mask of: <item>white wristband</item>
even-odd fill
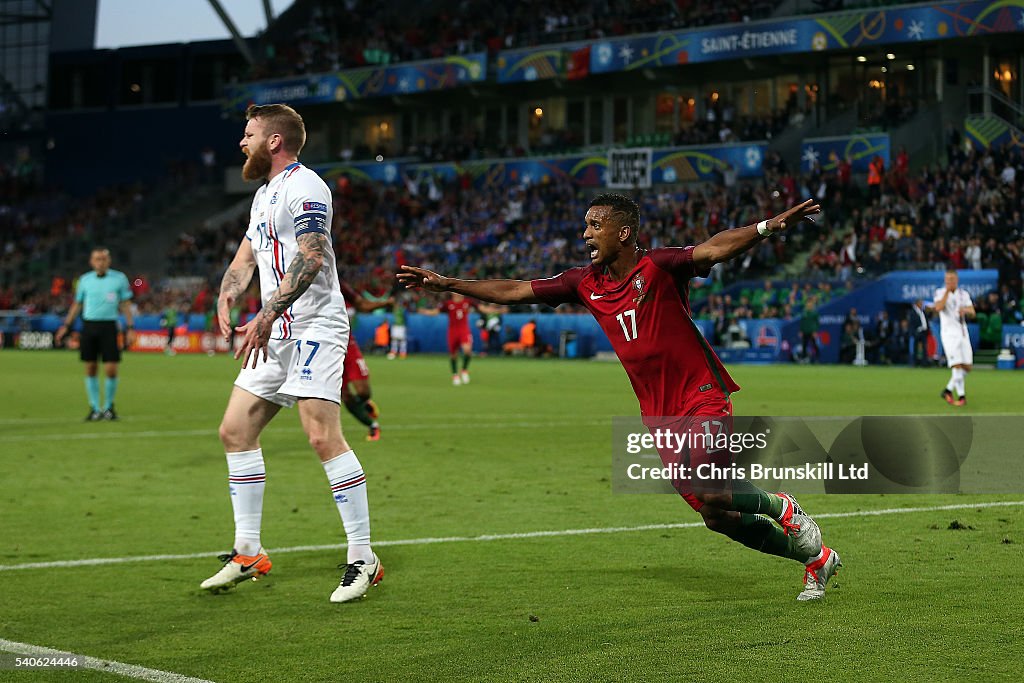
[[[759,235],[763,237],[768,237],[772,235],[773,231],[768,228],[768,220],[763,220],[757,224],[756,228]]]

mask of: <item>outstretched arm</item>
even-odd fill
[[[425,269],[405,265],[401,267],[402,272],[397,274],[400,283],[408,289],[420,287],[433,292],[450,291],[490,303],[503,304],[520,304],[541,303],[541,299],[535,295],[530,281],[518,280],[464,280],[446,277]]]
[[[243,343],[235,355],[235,359],[244,358],[244,366],[252,356],[252,367],[256,367],[261,349],[265,362],[268,356],[267,347],[273,324],[310,286],[322,268],[329,246],[327,234],[320,232],[308,232],[299,236],[297,240],[298,252],[286,271],[279,287],[270,296],[267,302],[256,316],[247,324],[236,329],[243,334]]]
[[[760,224],[722,231],[695,247],[692,255],[695,268],[699,271],[705,271],[717,263],[729,260],[742,253],[772,234],[785,229],[820,213],[821,209],[812,198]]]

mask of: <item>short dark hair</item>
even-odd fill
[[[945,272],[948,274],[949,273],[958,274],[957,270],[954,266],[950,265],[946,268]]]
[[[623,226],[629,226],[633,228],[632,235],[634,242],[639,229],[640,211],[638,203],[628,196],[616,193],[603,193],[598,195],[590,202],[589,207],[608,206],[612,208],[612,215],[616,217]]]

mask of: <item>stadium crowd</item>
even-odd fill
[[[573,182],[561,181],[509,188],[474,188],[465,177],[446,184],[428,177],[418,184],[411,179],[403,186],[356,185],[343,178],[336,184],[334,242],[344,277],[375,296],[391,291],[395,266],[408,262],[473,278],[547,276],[585,262],[580,233],[590,194]],[[755,222],[765,215],[780,211],[788,198],[773,192],[767,184],[737,184],[730,188],[710,184],[642,195],[641,204],[644,220],[639,239],[644,247],[655,247],[695,242],[728,227]],[[177,275],[201,276],[212,282],[218,278],[245,228],[245,216],[229,223],[207,226],[184,237],[170,257]],[[765,242],[727,272],[735,280],[768,272],[791,256],[784,240]],[[714,276],[720,281],[725,268]]]
[[[55,290],[41,290],[38,285],[40,278],[60,267],[69,256],[87,254],[91,245],[104,241],[106,237],[135,217],[146,196],[144,188],[135,185],[109,188],[83,199],[74,199],[66,195],[38,189],[25,193],[16,201],[0,200],[0,284],[0,309],[20,308],[30,311],[45,311],[62,301],[66,292],[60,286]]]
[[[264,37],[264,57],[251,73],[254,79],[320,73],[355,67],[439,58],[448,55],[486,51],[493,55],[502,50],[539,45],[765,18],[772,14],[779,0],[744,0],[722,4],[707,0],[530,0],[512,3],[495,3],[473,0],[445,3],[384,3],[356,0],[337,2],[310,0],[295,4],[293,20],[271,29]]]
[[[982,152],[954,147],[946,166],[935,165],[917,173],[909,173],[909,158],[905,150],[899,151],[890,169],[883,169],[878,159],[877,188],[869,187],[865,198],[851,181],[848,165],[841,164],[837,171],[825,173],[819,167],[806,177],[806,189],[824,201],[832,225],[844,228],[820,234],[811,249],[807,266],[812,279],[848,279],[855,274],[876,277],[890,270],[946,268],[969,269],[993,268],[999,270],[999,287],[1004,296],[1020,299],[1022,258],[1024,251],[1024,200],[1020,182],[1024,177],[1024,149],[1013,147]]]
[[[724,331],[737,319],[762,317],[803,318],[859,281],[896,269],[993,268],[999,270],[999,291],[978,307],[1011,323],[1020,319],[1021,275],[1024,232],[1021,180],[1024,176],[1024,155],[1018,147],[981,153],[953,148],[950,163],[911,174],[909,156],[901,149],[888,170],[878,162],[878,182],[863,189],[853,181],[850,164],[843,159],[835,170],[795,175],[775,153],[765,158],[765,179],[747,183],[726,177],[721,182],[661,189],[642,194],[641,246],[650,247],[699,242],[720,229],[755,222],[811,195],[822,201],[826,212],[820,224],[765,243],[694,287],[694,312]],[[369,296],[386,296],[392,291],[395,267],[408,262],[472,278],[546,276],[586,262],[579,235],[590,192],[565,180],[518,187],[474,187],[468,175],[447,183],[429,176],[394,186],[360,184],[344,176],[334,179],[335,209],[334,242],[344,277]],[[247,213],[231,221],[185,230],[169,256],[170,285],[150,289],[148,279],[129,272],[141,285],[136,302],[142,312],[160,312],[172,308],[206,314],[211,306],[223,271],[246,227]],[[50,202],[34,212],[31,198],[0,211],[5,264],[36,263],[49,245],[72,236],[87,239],[109,216],[127,212],[142,196],[140,188],[124,188],[79,202]],[[9,280],[0,289],[0,307],[37,311],[66,310],[77,267],[52,281],[48,290]],[[784,266],[799,276],[799,285],[779,281],[728,295],[721,292],[730,282],[775,277]],[[241,313],[258,310],[258,300],[251,295]]]

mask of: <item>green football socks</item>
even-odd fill
[[[772,518],[778,520],[783,511],[783,497],[765,491],[757,487],[748,480],[738,480],[733,483],[733,510],[744,513],[767,515]]]
[[[749,548],[768,554],[795,560],[804,563],[810,558],[809,554],[797,548],[793,538],[787,535],[766,518],[753,514],[741,513],[739,525],[725,532],[725,535]]]

